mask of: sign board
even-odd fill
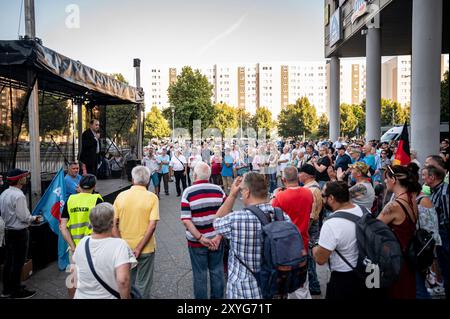
[[[330,47],[342,39],[342,28],[340,14],[340,8],[338,8],[333,14],[331,18],[330,25],[330,36],[329,45]]]
[[[351,17],[351,23],[354,24],[357,19],[364,15],[368,12],[368,8],[367,1],[361,0],[355,0],[353,7],[353,13]]]

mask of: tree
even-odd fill
[[[224,138],[226,128],[234,129],[233,130],[238,128],[239,124],[237,110],[233,107],[229,106],[226,104],[218,104],[214,106],[215,110],[214,109],[215,114],[212,125],[212,127],[219,129]]]
[[[358,124],[358,120],[356,116],[353,111],[354,111],[354,107],[355,106],[344,103],[340,105],[340,116],[341,114],[340,128],[341,134],[342,136],[354,134],[357,126]]]
[[[317,116],[315,108],[309,101],[307,97],[303,97],[298,99],[294,105],[289,105],[284,109],[280,113],[278,119],[279,123],[278,128],[279,134],[284,137],[296,137],[305,134],[309,135],[317,130],[318,122]]]
[[[391,100],[381,99],[381,126],[387,126],[399,124],[403,124],[406,119],[406,114],[405,112],[399,103]]]
[[[146,115],[145,119],[144,128],[144,137],[148,139],[156,138],[160,139],[161,138],[170,136],[170,130],[168,121],[164,118],[160,110],[155,106],[153,106],[150,112]]]
[[[356,129],[357,130],[356,135],[363,136],[364,136],[365,132],[365,116],[366,116],[365,112],[366,104],[365,106],[366,100],[364,99],[361,104],[354,104],[352,105],[353,109],[353,112],[357,120],[357,124]]]
[[[246,111],[245,110],[244,108],[240,107],[239,107],[235,109],[237,117],[237,119],[239,123],[239,127],[240,127],[242,123],[242,130],[244,131],[249,127],[251,126],[252,117],[250,113]]]
[[[60,135],[69,134],[69,130],[70,126],[69,122],[70,114],[70,110],[67,103],[67,100],[46,94],[44,97],[44,102],[39,101],[39,132],[40,136],[44,137],[48,135]],[[23,123],[25,126],[27,132],[29,132],[28,107],[25,110],[25,115]],[[21,111],[17,107],[14,115],[15,121],[20,121]],[[17,128],[15,132],[17,133]]]
[[[270,138],[270,132],[276,125],[276,124],[272,119],[272,114],[268,108],[266,107],[259,107],[256,111],[255,115],[252,117],[251,121],[252,125],[251,125],[255,130],[258,133],[260,129],[265,129],[266,131],[266,138]]]
[[[320,116],[319,121],[317,133],[318,137],[323,138],[327,138],[329,135],[329,121],[327,115],[324,113]]]
[[[444,72],[444,79],[441,83],[441,101],[440,118],[440,122],[444,122],[448,121],[449,117],[449,71]]]
[[[175,110],[175,127],[187,128],[192,136],[193,134],[193,120],[202,120],[202,127],[210,127],[214,117],[214,108],[211,102],[212,92],[213,86],[209,84],[208,79],[197,70],[193,71],[191,67],[185,66],[182,70],[181,74],[177,77],[177,81],[168,88],[169,101]],[[163,111],[163,113],[167,120],[172,118],[171,109]]]
[[[130,141],[136,133],[136,124],[137,118],[135,105],[112,105],[106,107],[106,136],[112,139],[116,136],[116,142],[120,144],[125,141]],[[122,74],[118,73],[110,74],[117,80],[126,84],[128,83]]]

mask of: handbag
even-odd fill
[[[103,287],[106,290],[112,295],[118,299],[121,299],[119,292],[118,292],[112,288],[102,280],[96,272],[93,263],[89,247],[90,238],[88,238],[85,243],[85,248],[88,264],[91,271],[95,278]],[[142,299],[142,296],[139,290],[132,284],[131,287],[130,294],[132,299]]]

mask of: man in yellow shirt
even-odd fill
[[[155,233],[156,225],[159,218],[159,201],[157,196],[153,193],[147,190],[147,186],[150,180],[150,172],[148,168],[143,166],[136,166],[132,171],[132,178],[133,186],[128,190],[120,193],[117,197],[114,203],[114,209],[115,213],[113,233],[115,237],[120,237],[125,240],[133,251],[138,263],[137,267],[133,268],[131,274],[131,279],[138,289],[144,299],[150,299],[150,292],[153,279],[154,265],[154,258],[156,246]]]

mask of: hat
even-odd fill
[[[27,177],[30,173],[29,171],[25,171],[20,169],[15,168],[17,169],[12,169],[7,172],[7,180],[10,181],[15,181],[19,180],[24,177]]]
[[[356,163],[348,165],[351,169],[352,168],[359,170],[363,175],[367,175],[368,171],[369,171],[369,167],[366,163],[362,162],[356,162]]]
[[[346,150],[346,147],[342,144],[336,149],[341,150]]]
[[[311,176],[315,176],[316,174],[316,170],[313,166],[309,164],[304,164],[306,165],[301,166],[299,170],[299,173],[305,173]]]
[[[91,174],[83,175],[79,183],[80,188],[85,189],[91,189],[95,187],[96,183],[96,178],[95,176]]]

